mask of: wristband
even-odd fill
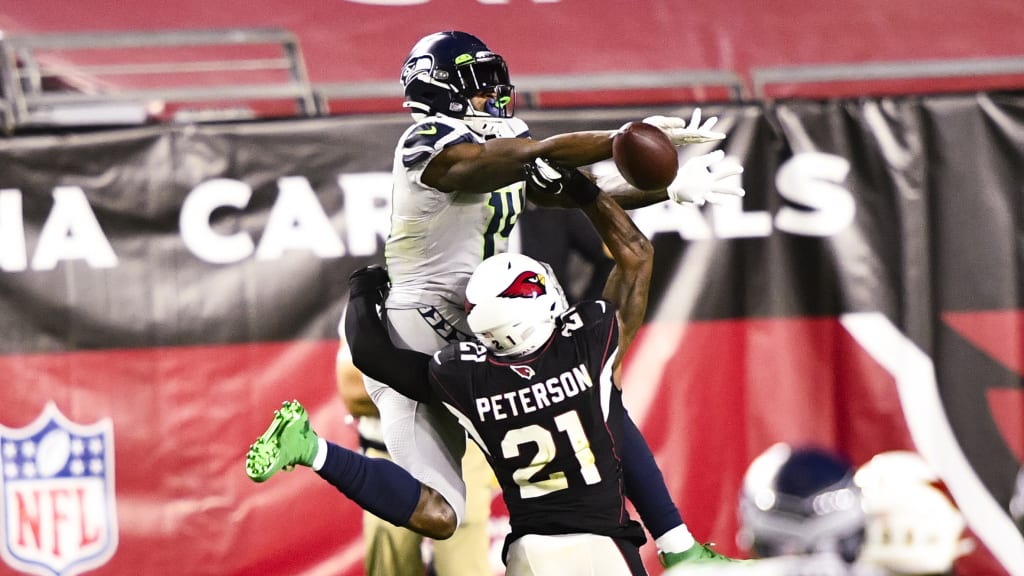
[[[597,185],[584,175],[577,169],[573,169],[571,177],[565,189],[566,194],[580,206],[586,205],[594,202],[598,196],[601,190]]]

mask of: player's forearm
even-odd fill
[[[648,274],[635,277],[625,272],[620,267],[615,267],[609,275],[603,296],[605,300],[617,302],[619,314],[619,348],[620,352],[616,360],[616,366],[621,362],[644,321],[647,307],[650,278]]]
[[[616,305],[619,311],[620,325],[619,347],[621,352],[618,358],[619,363],[643,323],[646,313],[650,280],[653,269],[653,245],[635,225],[626,212],[606,194],[600,194],[593,204],[584,207],[584,211],[592,221],[616,263],[606,282],[602,298]]]
[[[523,166],[543,157],[567,167],[576,167],[591,164],[611,157],[611,132],[605,131],[567,133],[539,141],[523,138],[496,138],[479,145],[473,144],[462,144],[450,147],[431,160],[421,176],[422,182],[439,190],[475,193],[489,193],[495,190],[523,180],[525,176]]]
[[[350,296],[347,308],[345,322],[345,335],[351,350],[353,362],[362,373],[391,387],[405,396],[421,402],[428,402],[433,398],[427,376],[427,367],[431,356],[411,350],[396,347],[392,342],[376,310],[376,303],[370,295]]]
[[[658,203],[668,199],[668,194],[665,189],[648,191],[638,189],[629,184],[617,170],[597,175],[585,168],[580,170],[597,184],[599,188],[610,196],[622,207],[627,210],[637,209]]]
[[[545,158],[566,167],[577,167],[589,165],[612,157],[612,131],[584,131],[556,135],[537,142],[540,149],[529,160],[539,157]]]
[[[607,194],[603,193],[598,195],[594,202],[583,207],[584,212],[588,215],[619,268],[627,275],[636,277],[641,276],[650,276],[653,258],[653,246],[645,235],[639,230],[626,212]],[[622,302],[613,302],[619,306]]]

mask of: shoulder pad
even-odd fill
[[[420,121],[406,131],[402,144],[402,157],[404,166],[409,168],[432,157],[446,147],[461,143],[474,143],[478,141],[463,123],[450,121],[435,116]]]
[[[563,314],[563,317],[574,312],[578,314],[583,321],[584,325],[598,324],[609,318],[615,319],[616,309],[612,303],[604,300],[588,300],[579,303]]]
[[[508,123],[515,137],[520,138],[530,138],[529,128],[526,122],[516,117],[508,118]]]

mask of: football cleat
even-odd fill
[[[721,554],[714,551],[711,544],[702,544],[698,542],[685,551],[674,553],[659,552],[659,560],[663,568],[667,568],[684,563],[725,563],[738,562],[737,560]]]
[[[289,471],[297,465],[311,466],[317,453],[318,445],[318,437],[310,426],[307,411],[297,400],[284,402],[279,410],[275,410],[273,420],[265,433],[250,446],[246,458],[246,473],[254,482],[264,482],[280,470]]]

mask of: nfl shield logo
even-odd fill
[[[3,540],[0,553],[6,563],[15,568],[32,574],[62,576],[77,574],[105,564],[116,550],[118,537],[114,483],[113,425],[109,417],[87,427],[70,422],[51,401],[34,422],[23,428],[13,429],[0,425],[0,479]]]

